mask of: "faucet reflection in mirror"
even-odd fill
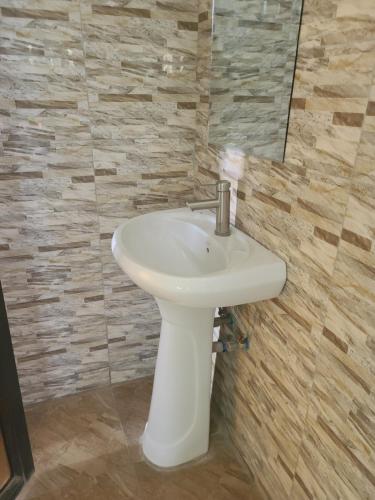
[[[210,91],[209,142],[214,145],[224,147],[228,146],[241,148],[244,153],[279,161],[283,160],[288,122],[302,5],[302,0],[278,0],[271,2],[260,0],[245,1],[239,0],[215,0],[213,16],[212,64],[211,70]]]

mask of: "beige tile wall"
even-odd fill
[[[217,149],[207,145],[208,85],[208,68],[210,36],[209,1],[201,0],[198,47],[207,53],[199,52],[198,73],[200,84],[200,102],[197,109],[198,137],[196,146],[198,193],[205,191],[199,185],[217,177],[222,168],[231,163],[234,186],[238,176],[236,225],[282,257],[288,264],[288,282],[280,298],[250,306],[239,307],[234,310],[241,328],[252,336],[250,352],[219,355],[213,399],[225,416],[229,433],[255,476],[266,499],[334,499],[359,500],[375,498],[375,120],[375,6],[373,0],[305,0],[292,109],[285,164],[248,158],[233,160]]]
[[[117,267],[110,252],[111,235],[117,224],[126,218],[152,210],[180,206],[193,192],[192,169],[197,95],[196,80],[197,0],[71,0],[0,0],[0,114],[1,132],[0,183],[0,269],[24,400],[31,403],[95,386],[143,376],[153,372],[159,332],[159,315],[153,299],[132,284]]]

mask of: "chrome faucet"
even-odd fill
[[[220,180],[216,182],[216,199],[211,199],[193,202],[188,202],[187,205],[191,210],[195,210],[216,208],[216,225],[215,234],[219,236],[230,236],[230,182],[225,180]]]

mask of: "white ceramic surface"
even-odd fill
[[[284,285],[286,277],[286,266],[282,260],[236,228],[231,227],[232,233],[228,238],[214,235],[215,218],[212,214],[205,212],[192,212],[188,208],[155,212],[131,219],[118,226],[113,236],[112,251],[121,268],[130,276],[137,285],[156,297],[178,304],[193,307],[209,307],[228,306],[259,301],[277,296]]]
[[[283,261],[250,237],[233,227],[230,237],[215,236],[215,215],[205,212],[191,212],[188,208],[156,212],[140,216],[124,222],[115,231],[112,242],[112,250],[116,260],[137,285],[155,296],[162,316],[161,333],[149,419],[143,437],[143,450],[146,457],[159,467],[171,467],[190,461],[205,453],[208,448],[211,369],[212,358],[211,353],[214,313],[216,307],[235,305],[269,299],[279,295],[286,280],[286,267]]]

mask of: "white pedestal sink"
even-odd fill
[[[215,215],[183,209],[156,212],[134,218],[123,223],[115,231],[112,242],[113,255],[120,266],[138,286],[155,296],[162,316],[161,333],[150,412],[143,438],[143,450],[146,457],[153,463],[161,467],[175,466],[189,461],[204,454],[208,450],[209,427],[212,335],[215,308],[259,301],[276,297],[282,291],[286,278],[286,266],[282,260],[236,228],[231,228],[231,235],[226,237],[215,236]]]

